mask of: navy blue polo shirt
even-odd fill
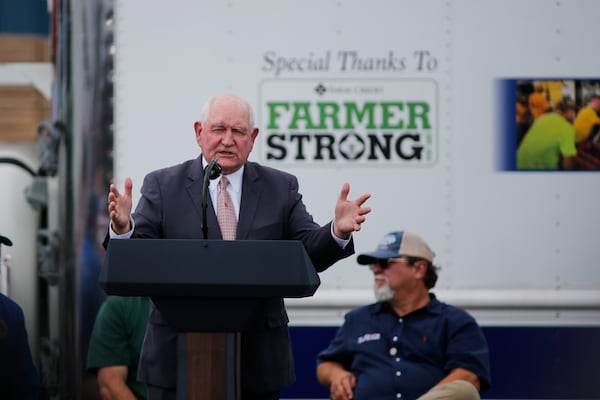
[[[354,392],[354,400],[368,399],[416,399],[430,389],[455,368],[464,368],[476,374],[481,382],[481,391],[486,389],[490,386],[489,353],[488,346],[482,331],[473,317],[461,309],[438,301],[434,295],[430,293],[431,301],[424,307],[402,317],[398,316],[387,302],[380,302],[356,308],[346,314],[344,323],[329,346],[318,355],[318,362],[335,361],[354,373],[357,378],[357,382]]]

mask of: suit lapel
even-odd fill
[[[202,227],[202,195],[204,172],[202,165],[202,156],[200,156],[190,165],[190,169],[187,171],[188,181],[186,186],[186,190],[194,207],[199,217],[200,225]],[[207,202],[207,213],[208,239],[222,239],[218,223],[210,195],[208,195]]]
[[[242,240],[247,238],[254,218],[256,213],[262,188],[260,181],[258,172],[255,165],[251,163],[246,163],[244,171],[242,186],[242,193],[241,197],[239,217],[237,233],[237,239]]]

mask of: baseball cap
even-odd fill
[[[398,257],[403,255],[404,256],[418,257],[433,262],[435,254],[421,237],[415,233],[407,231],[397,231],[386,234],[377,246],[375,251],[358,255],[357,262],[362,265],[372,264],[378,259],[385,259]]]

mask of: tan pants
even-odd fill
[[[437,386],[433,388],[417,399],[420,400],[479,400],[480,398],[478,390],[469,382],[462,380],[458,380]]]

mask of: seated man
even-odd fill
[[[147,399],[146,385],[137,381],[137,375],[138,365],[149,313],[149,299],[145,297],[131,297],[109,296],[102,305],[96,317],[89,345],[87,364],[88,371],[96,372],[101,396],[103,400]]]
[[[1,293],[0,294],[0,400],[40,400],[41,387],[39,375],[33,361],[29,345],[23,310],[17,303],[10,298]],[[11,243],[5,237],[0,236],[0,243]]]
[[[331,399],[423,399],[479,399],[479,391],[490,386],[489,352],[486,340],[475,319],[461,309],[441,302],[429,290],[436,284],[438,267],[433,265],[434,253],[420,236],[408,231],[397,231],[385,235],[374,252],[358,255],[358,264],[369,265],[374,275],[374,289],[377,302],[351,310],[330,345],[318,355],[317,377],[320,383],[330,388]]]

